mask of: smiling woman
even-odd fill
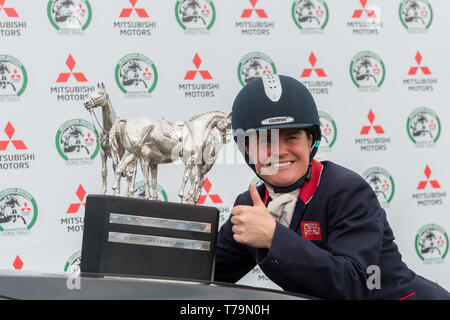
[[[247,163],[263,182],[259,187],[252,183],[250,190],[238,195],[230,217],[222,226],[219,232],[216,256],[215,281],[237,282],[257,264],[268,278],[285,290],[330,299],[450,299],[450,294],[444,289],[411,271],[402,260],[384,211],[370,185],[357,173],[329,161],[318,161],[313,159],[321,137],[321,131],[317,108],[309,91],[298,80],[280,75],[269,75],[253,80],[240,91],[234,102],[232,124],[236,142]]]

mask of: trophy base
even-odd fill
[[[88,195],[86,203],[80,271],[84,273],[96,273],[113,275],[145,276],[212,281],[214,273],[214,263],[218,229],[219,215],[218,209],[213,207],[174,203],[104,195]]]

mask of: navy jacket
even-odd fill
[[[414,273],[402,261],[384,210],[380,205],[373,191],[363,178],[354,172],[328,161],[320,162],[313,160],[312,177],[301,189],[289,228],[277,223],[272,243],[270,249],[259,249],[244,245],[234,241],[230,217],[220,229],[216,254],[215,281],[236,282],[258,264],[263,272],[275,283],[285,290],[327,299],[450,299],[450,294],[445,289]],[[381,289],[370,289],[367,285],[367,280],[374,272],[367,268],[372,265],[379,266],[381,273]],[[250,194],[248,190],[237,197],[234,205],[253,205]],[[257,188],[266,205],[271,200],[263,184]]]

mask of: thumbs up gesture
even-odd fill
[[[253,201],[253,206],[241,205],[235,206],[231,211],[232,216],[230,221],[233,225],[232,230],[234,234],[233,239],[238,242],[247,245],[257,248],[270,248],[275,230],[276,224],[275,220],[265,206],[256,188],[256,183],[251,183],[250,194]]]

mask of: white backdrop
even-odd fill
[[[232,101],[245,80],[264,72],[287,74],[303,82],[312,90],[320,112],[324,135],[317,158],[335,161],[359,173],[371,184],[386,212],[404,260],[412,270],[450,290],[450,281],[447,234],[450,230],[449,204],[447,194],[450,178],[446,160],[450,137],[445,125],[450,122],[449,87],[448,33],[450,25],[446,18],[450,3],[443,0],[407,2],[398,0],[293,1],[248,0],[178,1],[138,0],[46,1],[7,0],[0,3],[0,269],[62,272],[79,265],[82,235],[85,195],[101,192],[101,163],[94,122],[81,103],[99,81],[105,84],[116,112],[121,117],[147,115],[155,119],[188,120],[193,116],[211,110],[231,111]],[[254,176],[231,143],[224,148],[203,189],[204,205],[217,206],[221,213],[220,225],[227,219],[236,196],[248,187]],[[183,167],[174,163],[159,168],[159,193],[162,200],[180,202],[177,194]],[[239,283],[278,288],[256,267]]]

